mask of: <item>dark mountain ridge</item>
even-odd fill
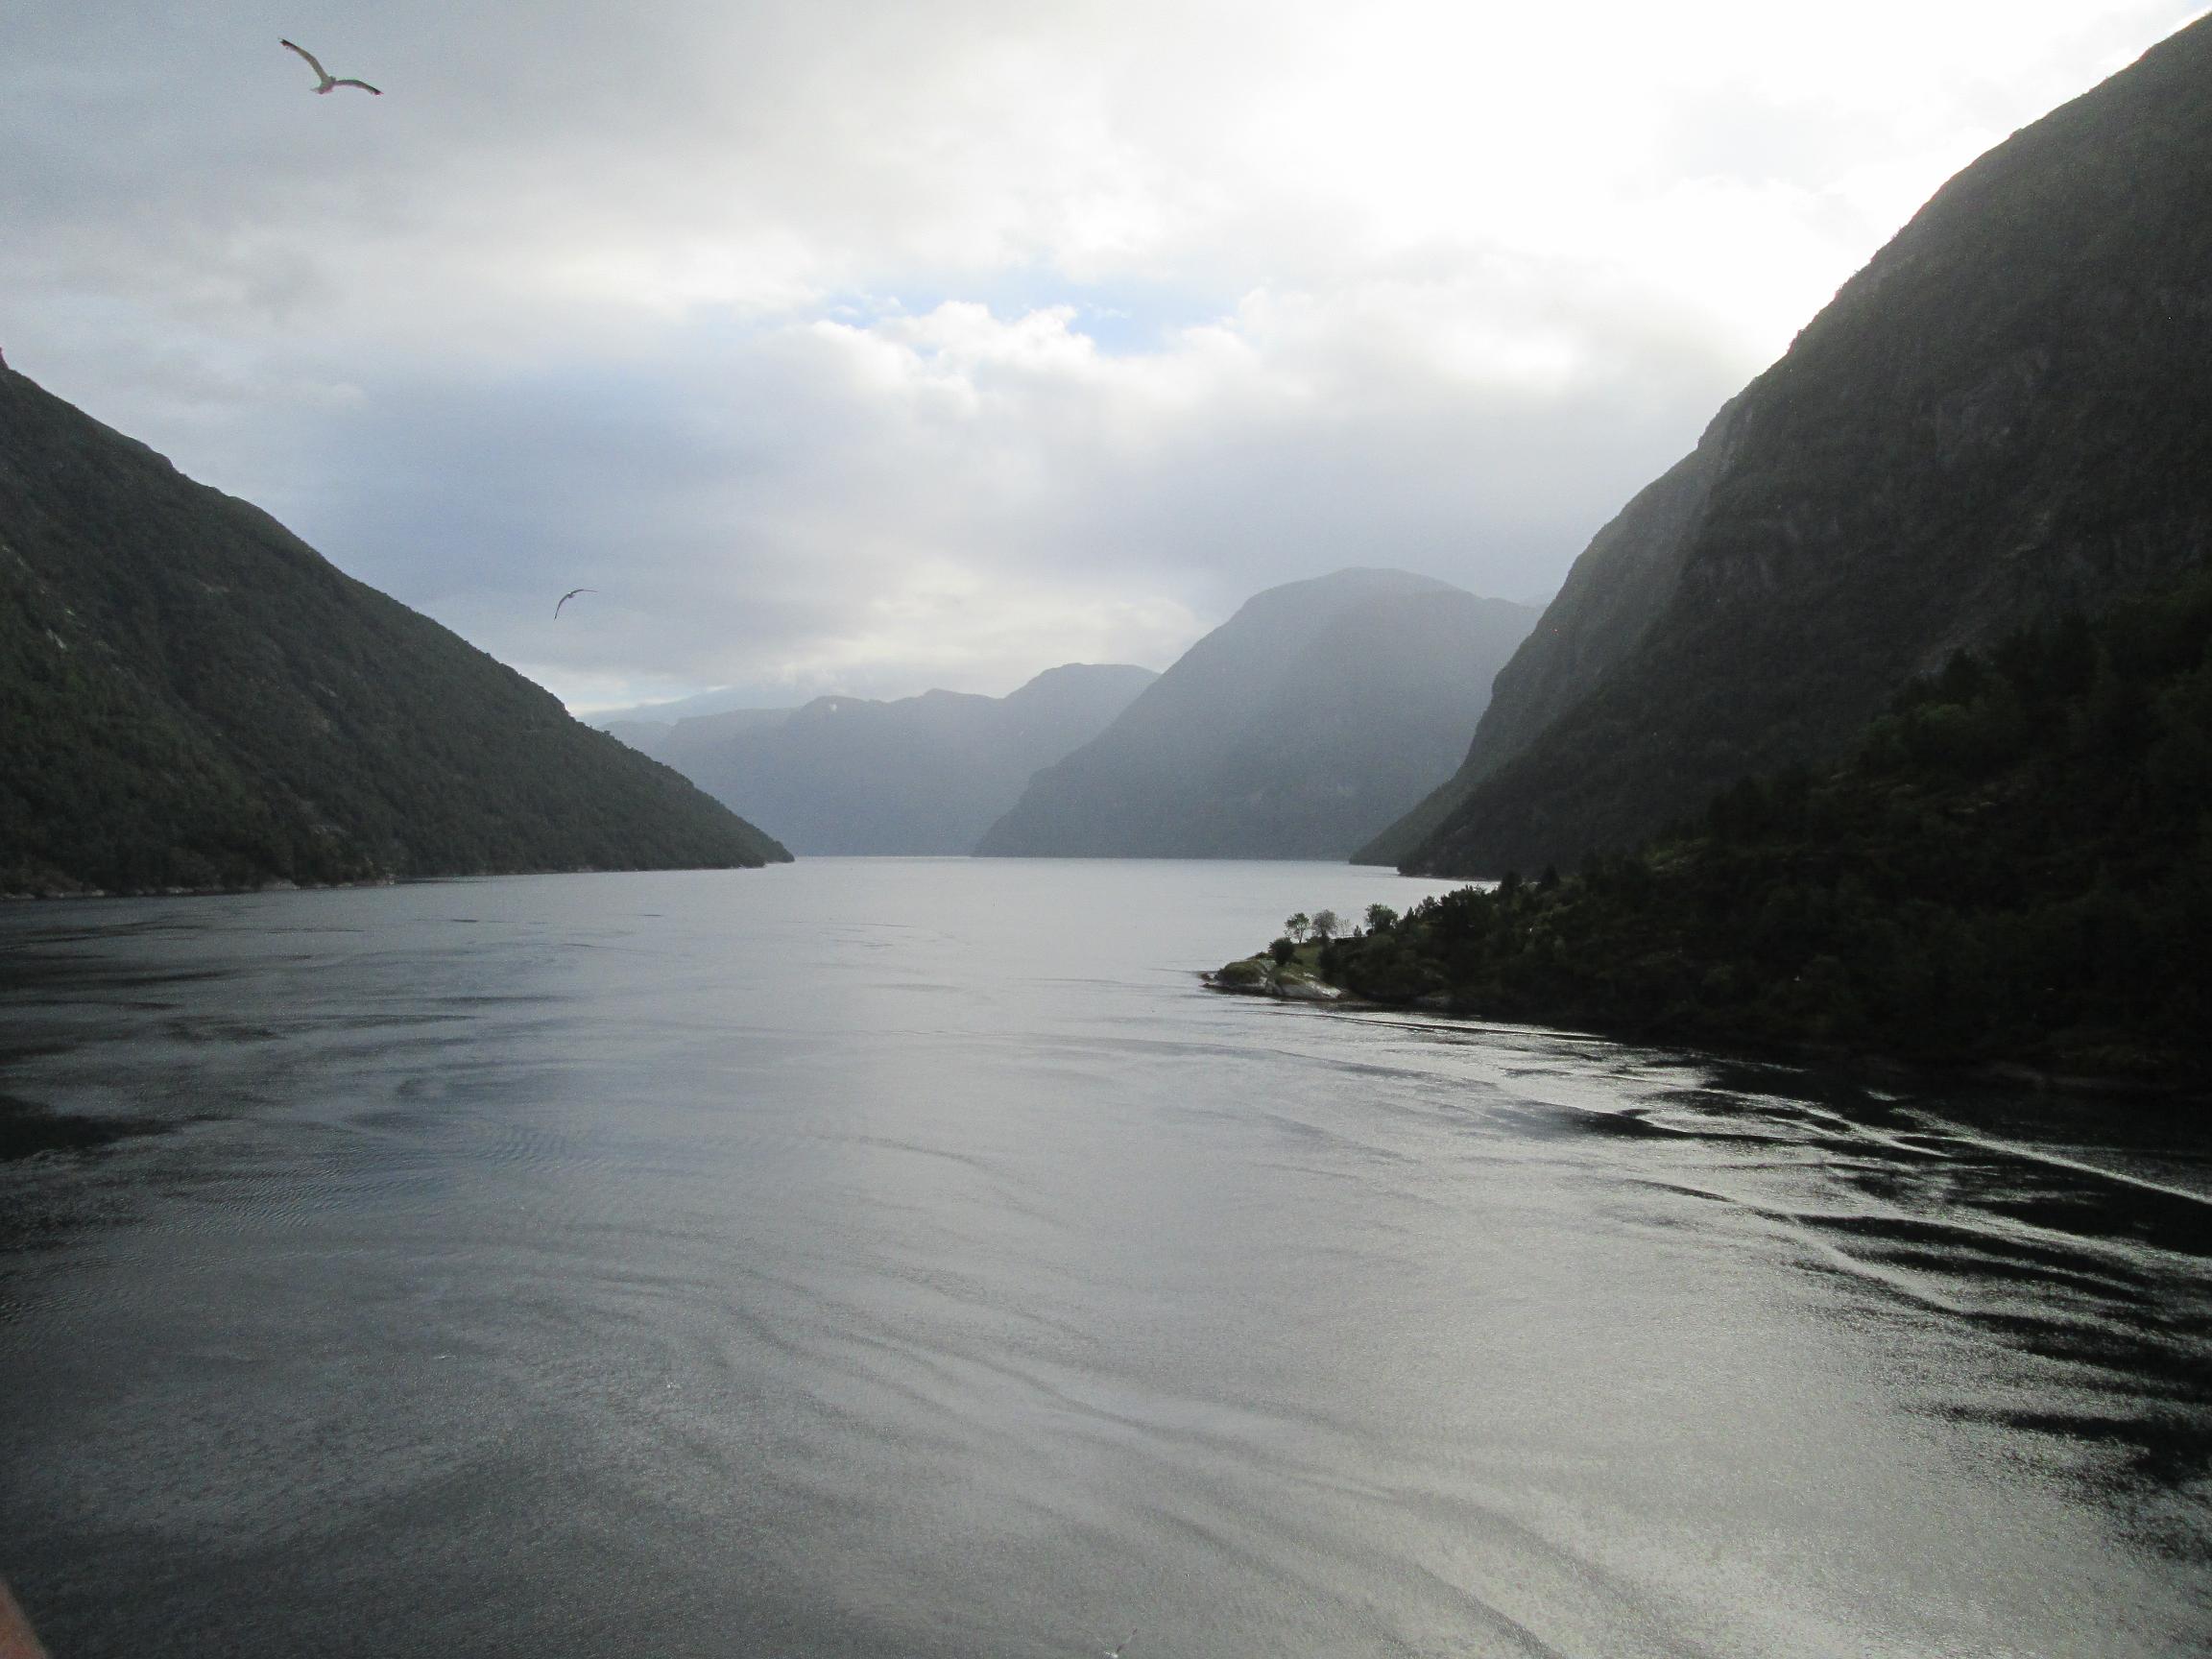
[[[1339,858],[1414,802],[1449,770],[1489,694],[1489,680],[1535,618],[1532,609],[1473,595],[1439,581],[1400,571],[1358,569],[1265,590],[1189,650],[1094,741],[1042,773],[976,848],[987,855]]]
[[[1512,664],[1451,784],[1375,843],[1414,871],[1491,876],[1627,846],[1740,776],[1838,752],[1900,685],[1967,648],[2078,607],[2092,613],[2201,568],[2212,541],[2212,20],[2186,28],[2125,71],[2003,143],[1950,181],[1715,422],[1698,448],[1601,532]]]
[[[0,364],[0,891],[15,893],[190,889],[563,869],[756,866],[789,854],[673,773],[571,720],[555,698],[435,623],[338,570],[260,510],[185,478],[152,449],[101,424]]]
[[[1372,911],[1362,934],[1308,950],[1290,964],[1379,1002],[1427,1001],[1482,1017],[1583,1026],[1651,1042],[1860,1052],[1937,1065],[2026,1065],[2061,1077],[2128,1081],[2201,1091],[2212,1081],[2212,983],[2202,946],[2212,923],[2212,573],[2165,593],[2123,602],[2092,624],[2077,612],[1909,684],[1841,762],[1739,780],[1696,815],[1627,855],[1593,854],[1576,870],[1444,895],[1401,917]],[[1282,978],[1253,962],[1226,972],[1227,988],[1265,989]]]

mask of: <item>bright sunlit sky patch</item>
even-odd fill
[[[1582,4],[826,3],[263,0],[18,0],[0,62],[0,336],[12,365],[210,482],[267,507],[345,568],[431,614],[585,709],[734,686],[740,701],[785,705],[824,691],[895,697],[935,685],[997,693],[1061,661],[1166,661],[1258,589],[1352,565],[1403,565],[1506,598],[1547,596],[1593,532],[1661,469],[1952,172],[2202,12],[2189,0],[1866,0],[1847,12],[1731,0]],[[386,91],[319,96],[281,36]],[[552,620],[553,599],[579,584],[598,589]]]

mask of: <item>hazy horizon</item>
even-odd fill
[[[934,685],[897,695],[872,697],[832,687],[814,691],[799,702],[754,701],[761,693],[742,686],[710,686],[678,697],[650,702],[598,705],[570,705],[570,711],[582,720],[602,721],[610,718],[653,721],[665,709],[671,719],[724,712],[795,709],[825,698],[885,703],[903,701],[952,687]],[[1156,677],[1178,661],[1185,651],[1178,649],[1159,664],[1117,662],[1061,662],[1045,664],[998,689],[986,687],[968,688],[955,693],[1003,699],[1056,669],[1073,667],[1139,667]],[[1509,599],[1505,602],[1538,613],[1551,601],[1551,593],[1541,597]],[[1502,595],[1476,595],[1486,599]]]

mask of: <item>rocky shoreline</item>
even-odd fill
[[[1342,989],[1325,981],[1310,969],[1296,963],[1279,964],[1263,954],[1237,961],[1199,975],[1204,983],[1214,990],[1231,994],[1265,997],[1281,1000],[1331,1003],[1352,1000]]]

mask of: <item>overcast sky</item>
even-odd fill
[[[1259,589],[1353,565],[1397,565],[1504,598],[1548,596],[1595,529],[1661,469],[1952,172],[2204,11],[2187,0],[1864,0],[1847,11],[1744,0],[1566,5],[840,0],[8,0],[0,69],[0,340],[12,366],[219,487],[259,502],[335,561],[589,709],[732,685],[759,705],[945,687],[998,693],[1061,661],[1167,661]],[[385,90],[320,96],[282,36]]]

